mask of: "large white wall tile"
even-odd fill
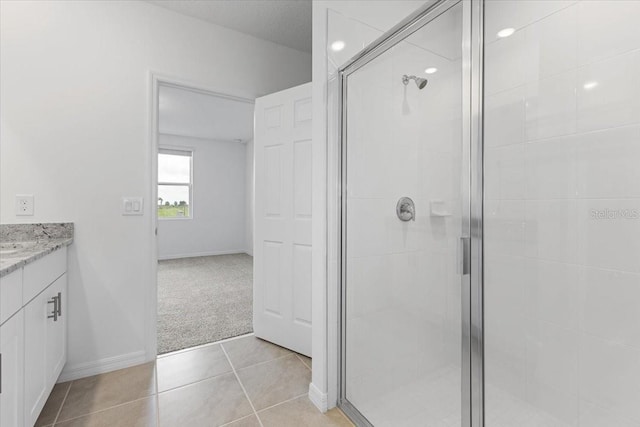
[[[390,221],[395,219],[395,205],[393,210],[385,205],[385,199],[349,199],[346,206],[347,212],[347,240],[349,243],[348,256],[352,258],[366,256],[381,255],[389,253],[386,243],[387,241],[387,225]]]
[[[576,197],[577,193],[576,172],[576,136],[570,136],[554,138],[534,143],[526,143],[524,149],[524,161],[526,165],[526,199],[565,199]]]
[[[604,407],[609,408],[621,418],[627,418],[636,422],[640,422],[640,382],[640,349],[625,346],[605,341],[587,334],[581,334],[580,339],[580,396],[586,400],[596,402]]]
[[[364,316],[390,307],[391,303],[391,295],[393,291],[391,286],[392,280],[393,266],[392,259],[387,256],[368,256],[370,257],[352,258],[347,261],[346,269],[348,286],[347,289],[347,315],[349,319]]]
[[[578,337],[574,330],[566,329],[552,323],[532,320],[527,326],[526,333],[526,338],[527,363],[529,368],[528,387],[530,391],[541,385],[569,394],[577,395],[578,387]]]
[[[446,289],[452,285],[447,280],[447,270],[450,264],[446,262],[447,253],[436,251],[416,251],[390,255],[393,265],[391,278],[386,286],[393,290],[389,298],[396,303],[396,307],[403,311],[411,311],[419,320],[419,324],[424,326],[425,322],[443,323],[446,307]]]
[[[508,38],[498,40],[485,46],[485,68],[484,89],[486,95],[491,95],[504,90],[513,88],[521,85],[525,82],[526,70],[526,55],[524,31],[518,31]]]
[[[633,346],[640,348],[640,274],[627,273],[610,270],[606,270],[587,267],[582,270],[579,304],[580,302],[580,322],[581,330],[585,333],[599,336],[602,340]]]
[[[513,28],[518,29],[544,18],[577,2],[574,0],[556,0],[552,1],[538,0],[488,0],[485,4],[485,37],[488,43],[495,40],[497,32],[505,28]]]
[[[525,336],[522,332],[526,329],[524,280],[525,258],[505,255],[487,255],[484,291],[485,307],[485,321],[484,325],[485,335],[486,379],[491,385],[507,390],[520,398],[524,398],[525,364]]]
[[[544,322],[540,322],[529,327],[527,331],[527,362],[528,370],[526,384],[526,400],[530,405],[560,421],[557,425],[575,426],[578,418],[578,340],[574,331],[560,328],[555,325]],[[532,425],[548,425],[542,424],[532,423]]]
[[[577,66],[577,53],[576,49],[577,37],[577,14],[578,8],[577,4],[561,10],[543,19],[532,24],[525,29],[526,48],[527,54],[525,58],[525,69],[527,81],[536,80],[573,69]],[[538,3],[556,3],[539,1]]]
[[[489,0],[485,4],[485,195],[485,344],[486,416],[491,425],[546,426],[639,426],[640,410],[632,402],[640,402],[640,317],[640,226],[640,84],[640,2],[591,0],[578,2]],[[525,256],[520,288],[510,288],[521,266],[520,256]],[[509,26],[517,31],[507,39],[497,39],[496,32]],[[524,164],[524,185],[518,171]]]
[[[621,418],[619,413],[609,408],[605,408],[600,404],[581,399],[579,406],[579,427],[600,427],[604,426],[627,427],[640,427],[640,421],[634,421],[629,419]]]
[[[495,254],[520,256],[524,256],[525,252],[525,228],[526,214],[524,201],[508,201],[486,200],[484,205],[485,239],[485,249],[488,254]]]
[[[502,147],[490,148],[485,149],[485,199],[500,199],[504,200],[517,199],[524,199],[525,195],[525,144],[519,144]]]
[[[484,294],[485,294],[485,343],[487,379],[492,385],[505,389],[519,397],[524,398],[525,362],[525,341],[522,331],[526,329],[524,283],[525,258],[519,257],[487,254]]]
[[[526,311],[528,319],[536,319],[548,322],[567,329],[575,329],[577,325],[577,315],[578,305],[576,296],[579,288],[580,269],[579,265],[545,261],[531,258],[527,258],[523,277],[526,302]]]
[[[508,90],[489,96],[485,97],[484,112],[484,143],[487,148],[492,147],[516,144],[524,142],[525,90],[524,85],[513,89]]]
[[[580,197],[585,198],[640,198],[640,168],[637,163],[640,158],[640,126],[629,126],[582,134],[576,137],[577,186]]]
[[[640,50],[581,67],[578,72],[577,99],[577,115],[578,131],[586,131],[640,123],[640,71]]]
[[[525,273],[525,258],[506,255],[489,255],[488,253],[487,257],[490,262],[486,265],[484,290],[487,302],[485,317],[489,327],[492,324],[502,323],[504,319],[513,319],[526,314],[525,291],[524,287],[525,283],[524,277]]]
[[[577,214],[573,218],[580,231],[578,251],[579,261],[583,264],[594,267],[640,273],[640,200],[636,199],[620,200],[602,200],[591,199],[579,201]]]
[[[577,216],[577,202],[570,200],[539,200],[539,201],[525,201],[526,217],[526,252],[527,256],[545,260],[569,263],[576,263],[578,259],[577,250],[579,226],[576,220]]]
[[[588,63],[629,51],[640,47],[640,27],[637,22],[640,15],[640,2],[633,0],[590,0],[580,2],[578,16],[579,21],[578,58],[580,64]]]
[[[459,198],[461,174],[462,174],[460,158],[452,154],[432,151],[427,148],[426,141],[421,150],[421,154],[416,159],[419,164],[416,183],[418,187],[417,193],[418,197],[427,200],[441,200],[450,201]]]
[[[528,83],[526,89],[526,123],[525,132],[527,141],[570,134],[576,132],[576,71],[572,70],[538,81]]]

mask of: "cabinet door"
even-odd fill
[[[15,315],[6,321],[0,328],[0,352],[2,356],[1,371],[0,418],[0,427],[7,427],[22,426],[24,413],[23,401],[24,357],[24,326],[23,311],[18,311]]]
[[[25,388],[24,392],[25,400],[25,425],[33,425],[37,419],[48,397],[49,391],[49,377],[47,369],[49,354],[48,346],[49,340],[48,334],[51,329],[48,323],[53,323],[55,319],[47,317],[54,312],[54,304],[50,302],[55,295],[50,292],[50,286],[27,304],[24,308],[25,321]]]
[[[50,297],[59,296],[59,314],[57,320],[50,319],[47,323],[48,330],[47,333],[47,352],[46,369],[48,381],[51,385],[55,384],[66,362],[67,324],[67,275],[64,274],[54,282],[46,291]]]

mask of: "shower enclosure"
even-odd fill
[[[340,308],[339,405],[357,425],[458,427],[571,426],[640,426],[640,166],[640,1],[481,1],[443,0],[429,3],[337,69],[336,140],[340,150],[339,204],[340,228]]]

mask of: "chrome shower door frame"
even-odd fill
[[[349,75],[367,64],[459,3],[463,4],[462,115],[463,119],[461,196],[462,208],[461,238],[470,238],[471,244],[470,274],[461,276],[462,295],[461,344],[462,377],[461,390],[462,412],[462,427],[484,427],[484,379],[483,328],[483,151],[482,128],[483,0],[438,0],[430,2],[387,32],[341,67],[337,72],[336,125],[339,158],[338,177],[337,217],[339,221],[338,280],[338,334],[338,406],[359,426],[372,426],[368,421],[346,398],[346,261],[347,237],[346,226],[347,188],[345,184],[347,173],[346,141],[347,137],[347,79]]]

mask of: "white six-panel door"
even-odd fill
[[[256,336],[311,357],[311,199],[311,173],[312,161],[311,120],[312,116],[311,83],[256,99],[255,108],[255,216],[254,239],[254,329]]]

